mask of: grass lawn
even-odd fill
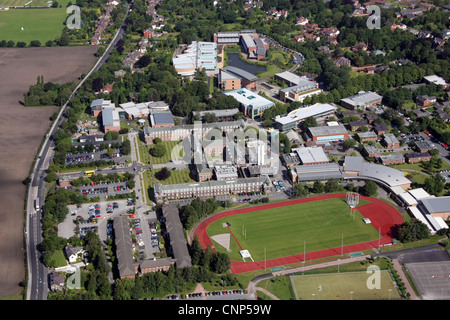
[[[153,157],[153,156],[149,154],[150,160],[152,164],[160,164],[167,163],[171,161],[171,154],[172,150],[176,145],[180,143],[179,141],[164,141],[160,143],[163,144],[166,148],[166,152],[163,157],[157,158],[159,157]],[[151,147],[153,146],[149,146],[149,150]]]
[[[55,40],[55,38],[61,34],[64,26],[63,24],[68,16],[65,8],[50,8],[46,9],[33,10],[13,9],[4,12],[0,12],[0,40],[11,40],[15,42],[22,41],[28,44],[33,40],[39,40],[43,46],[49,40]],[[22,26],[24,30],[21,30]]]
[[[153,169],[154,175],[154,181],[160,183],[164,185],[176,184],[189,183],[194,182],[196,181],[192,179],[190,175],[190,171],[189,169],[183,170],[174,170],[168,169],[171,173],[170,177],[168,179],[160,181],[156,178],[155,174],[161,170],[162,169],[155,169],[154,171]]]
[[[23,7],[26,3],[26,7],[46,7],[47,5],[47,1],[49,0],[37,0],[33,1],[29,0],[0,0],[0,6],[15,7],[13,6],[19,7]],[[67,7],[70,0],[57,0],[58,4],[58,7]]]
[[[420,184],[423,184],[426,178],[434,174],[430,172],[428,172],[422,167],[421,163],[402,163],[404,164],[390,165],[390,166],[394,168],[402,171],[406,174],[410,174],[414,179],[414,181]],[[443,161],[440,170],[450,169],[450,165],[447,162]]]
[[[318,201],[247,213],[225,217],[211,224],[207,230],[209,236],[228,233],[228,229],[223,227],[223,223],[227,222],[231,224],[231,230],[243,249],[247,249],[255,261],[264,260],[264,249],[266,249],[266,258],[271,259],[303,253],[304,247],[306,241],[306,251],[311,252],[341,246],[342,236],[344,234],[344,246],[378,239],[379,234],[371,224],[365,224],[362,220],[363,216],[355,209],[355,220],[350,216],[348,207],[343,199],[338,198]],[[241,260],[240,248],[231,236],[230,241],[231,252],[227,252],[231,260]],[[226,252],[226,249],[219,244],[215,243],[216,250]],[[246,240],[243,235],[243,226],[246,230]]]
[[[363,300],[388,300],[389,298],[393,300],[400,300],[401,298],[398,291],[394,285],[393,280],[388,270],[380,270],[380,285],[379,289],[375,288],[370,289],[367,285],[368,278],[374,273],[360,272],[346,272],[325,274],[303,275],[299,275],[291,276],[290,279],[296,300]]]
[[[256,76],[260,78],[260,79],[271,78],[277,73],[281,72],[282,70],[278,67],[272,64],[268,63],[263,65],[266,67],[266,70],[262,72],[257,73]]]
[[[66,266],[67,264],[67,262],[65,258],[64,254],[62,250],[60,250],[54,252],[51,259],[53,260],[54,258],[55,263],[52,265],[55,267],[59,267]]]
[[[30,0],[0,0],[0,6],[8,6],[6,7],[15,6],[23,6],[28,2],[30,2]]]

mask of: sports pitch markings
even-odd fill
[[[357,208],[363,217],[368,218],[372,221],[372,225],[380,234],[377,239],[360,243],[345,245],[343,248],[338,245],[327,249],[309,252],[307,247],[306,259],[304,253],[287,255],[283,257],[266,260],[259,258],[259,261],[251,262],[244,262],[237,259],[232,259],[231,268],[231,272],[238,273],[296,263],[306,260],[312,260],[354,252],[365,250],[391,244],[393,239],[389,235],[391,228],[395,225],[403,223],[403,219],[401,215],[395,208],[384,202],[378,199],[361,196],[361,199],[369,202]],[[233,215],[264,210],[284,207],[297,204],[336,198],[345,198],[346,194],[331,194],[307,198],[291,200],[269,204],[222,212],[206,219],[198,225],[194,232],[194,236],[198,236],[200,241],[204,247],[208,246],[214,246],[213,241],[208,237],[207,228],[215,221]],[[242,241],[239,242],[243,245]]]
[[[390,300],[401,300],[398,290],[394,285],[393,280],[388,270],[379,270],[379,288],[372,288],[366,284],[372,274],[364,271],[358,272],[350,272],[304,275],[294,275],[289,277],[293,292],[296,300]]]

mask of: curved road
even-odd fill
[[[27,248],[28,278],[26,300],[46,300],[48,293],[48,270],[43,263],[42,258],[42,254],[39,249],[39,246],[42,241],[42,210],[37,212],[34,208],[34,199],[39,198],[40,205],[45,202],[45,184],[44,180],[48,166],[50,161],[49,157],[53,150],[54,144],[52,137],[61,124],[65,113],[69,107],[69,103],[87,79],[105,63],[110,55],[118,40],[122,38],[125,32],[125,23],[123,22],[121,27],[117,31],[115,35],[102,56],[84,78],[80,82],[62,107],[57,118],[53,123],[45,139],[30,177],[31,181],[29,185],[27,199],[26,236]],[[128,8],[124,20],[125,21],[128,15],[131,3]]]

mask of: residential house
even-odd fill
[[[313,23],[307,23],[301,28],[303,29],[310,32],[316,32],[320,30],[319,26],[317,25],[319,24]]]
[[[309,21],[307,18],[303,17],[298,17],[296,20],[296,25],[298,25],[302,26],[306,25]]]
[[[375,123],[374,126],[374,131],[379,135],[381,135],[388,131],[389,131],[389,129],[387,125],[383,123]]]
[[[320,32],[326,36],[337,37],[340,33],[340,32],[336,27],[333,27],[329,28],[325,28]]]
[[[400,164],[405,162],[405,160],[404,156],[400,153],[391,153],[393,154],[383,155],[379,156],[378,159],[383,165]]]
[[[65,287],[65,273],[61,272],[57,272],[55,271],[49,273],[49,286],[51,291],[63,291]]]
[[[436,98],[435,96],[421,95],[416,97],[416,102],[419,106],[423,107],[427,107],[432,104],[435,103],[436,103]]]
[[[361,143],[373,141],[377,141],[378,139],[378,137],[376,133],[371,131],[367,131],[369,132],[359,132],[356,134],[358,138],[358,139]]]
[[[406,162],[411,163],[415,163],[423,161],[427,161],[431,160],[431,154],[428,152],[413,152],[411,153],[407,153],[405,154]]]
[[[428,76],[424,77],[424,81],[427,83],[433,83],[441,87],[442,90],[446,90],[446,89],[450,88],[450,84],[445,81],[446,80],[441,77],[436,75],[430,75],[432,76]]]
[[[383,133],[383,142],[385,147],[389,149],[393,149],[398,148],[400,147],[400,143],[399,141],[394,134],[389,133],[385,133],[384,135]]]
[[[111,84],[106,84],[101,90],[100,88],[100,93],[108,94],[112,92],[113,90],[113,83],[109,83]]]
[[[346,66],[351,66],[351,62],[348,58],[344,57],[340,57],[336,59],[334,59],[334,60],[337,66],[340,67],[345,65]]]
[[[349,126],[351,131],[356,131],[363,127],[369,128],[368,127],[369,124],[368,124],[367,120],[360,120],[356,121],[353,121],[349,122]]]
[[[74,247],[69,244],[64,248],[64,251],[66,258],[69,263],[76,263],[78,259],[83,258],[85,251],[83,248],[84,247]]]
[[[365,145],[363,148],[362,153],[365,156],[371,158],[373,158],[381,156],[381,152],[382,153],[380,149],[374,146],[369,145]]]

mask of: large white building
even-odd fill
[[[405,208],[406,208],[410,215],[425,224],[429,230],[431,234],[433,234],[442,229],[448,229],[448,226],[445,221],[449,219],[450,211],[450,197],[436,197],[431,195],[422,188],[416,188],[408,191],[400,190],[394,192],[397,198],[397,202]]]
[[[296,127],[299,123],[310,117],[317,118],[323,117],[334,114],[337,109],[338,108],[330,104],[324,104],[318,103],[313,105],[299,108],[290,112],[287,116],[276,116],[274,120],[277,128],[281,131],[286,131]]]
[[[411,185],[411,181],[405,177],[405,175],[402,171],[383,165],[366,162],[363,157],[356,157],[346,156],[343,166],[343,178],[346,179],[371,180],[376,182],[391,190],[403,188],[401,189],[405,190],[409,189]]]
[[[235,90],[223,93],[228,96],[231,96],[237,100],[240,104],[243,110],[244,115],[251,117],[253,119],[263,114],[265,110],[275,105],[275,103],[245,88]]]
[[[184,76],[191,76],[195,74],[199,69],[204,69],[207,71],[211,71],[218,72],[217,65],[217,44],[213,42],[201,42],[193,41],[192,44],[187,47],[182,54],[180,54],[173,58],[172,62],[178,74]]]

